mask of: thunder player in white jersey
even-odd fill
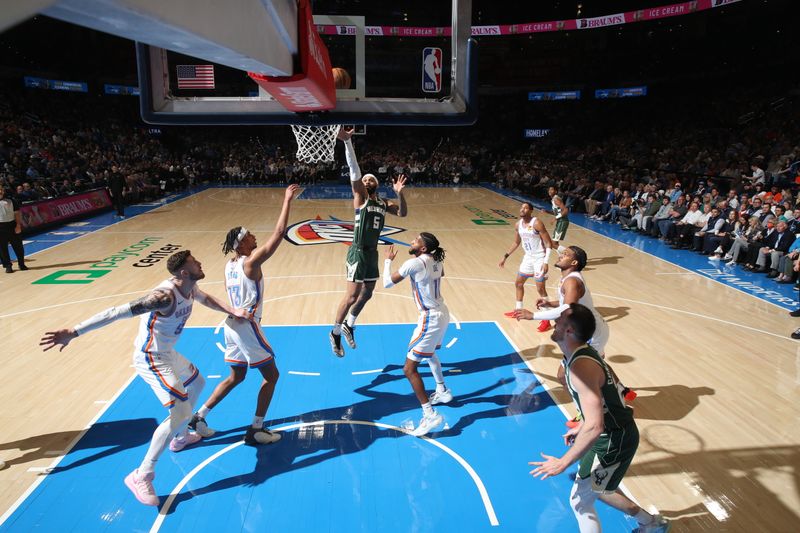
[[[262,266],[274,253],[280,244],[286,231],[291,202],[298,189],[298,185],[290,185],[285,192],[281,211],[272,234],[265,244],[258,248],[255,236],[244,227],[235,227],[229,231],[223,244],[223,254],[234,252],[235,256],[225,265],[225,283],[230,305],[245,312],[251,317],[245,321],[228,318],[225,323],[224,332],[226,347],[224,359],[231,369],[230,375],[220,383],[194,416],[190,425],[207,428],[205,418],[212,409],[245,379],[249,367],[258,369],[263,378],[257,399],[255,414],[251,425],[247,430],[243,441],[249,444],[270,444],[280,440],[281,434],[265,428],[263,423],[279,377],[273,351],[266,339],[260,324],[263,308],[264,281]]]
[[[562,275],[559,286],[559,302],[549,301],[545,298],[540,298],[537,302],[537,308],[541,310],[534,313],[524,309],[517,311],[515,315],[517,319],[529,320],[534,319],[541,320],[545,319],[552,320],[557,319],[572,303],[579,303],[589,309],[594,317],[596,326],[594,334],[587,344],[596,350],[601,357],[605,358],[605,348],[609,338],[609,328],[605,320],[594,307],[591,294],[581,273],[587,262],[587,254],[583,249],[577,246],[569,246],[561,249],[555,266],[561,270]],[[623,397],[630,402],[636,397],[636,393],[623,385],[615,374],[615,380],[619,384]],[[559,365],[558,378],[566,388],[564,380],[564,367]]]
[[[515,311],[507,312],[505,316],[514,317],[516,311],[523,308],[524,285],[528,278],[533,277],[540,298],[547,298],[545,282],[547,278],[548,262],[553,244],[549,234],[543,223],[537,218],[533,216],[533,206],[528,202],[523,202],[520,208],[520,219],[515,226],[514,243],[498,265],[503,268],[507,259],[521,244],[525,254],[520,266],[515,283],[516,293],[516,300]],[[550,320],[541,320],[538,328],[539,332],[547,331],[550,327]]]
[[[446,253],[440,246],[438,239],[430,233],[422,232],[412,242],[408,253],[415,257],[408,260],[395,272],[391,273],[391,263],[398,253],[393,245],[386,250],[383,274],[384,288],[390,288],[408,276],[412,286],[412,294],[419,311],[419,320],[408,347],[404,369],[404,373],[422,407],[423,416],[418,426],[412,433],[416,436],[425,435],[443,422],[443,417],[433,409],[432,405],[448,403],[453,399],[452,392],[446,387],[440,361],[434,352],[440,347],[449,323],[449,311],[440,292],[441,279],[444,275],[443,262]],[[427,361],[437,385],[434,393],[428,396],[417,366],[423,361]]]
[[[71,328],[48,332],[42,338],[40,344],[46,351],[58,345],[63,349],[73,339],[120,319],[141,315],[139,331],[134,347],[133,361],[136,372],[151,388],[160,402],[169,410],[169,415],[155,430],[147,453],[141,465],[125,478],[125,483],[142,504],[156,506],[160,503],[152,484],[156,462],[168,445],[174,452],[200,440],[200,434],[187,432],[187,424],[205,382],[197,368],[181,354],[173,349],[191,314],[194,300],[208,307],[242,318],[246,316],[245,312],[230,307],[220,300],[200,290],[195,284],[205,277],[200,264],[187,249],[168,257],[167,268],[173,277],[163,282],[148,295],[124,305],[108,309]]]

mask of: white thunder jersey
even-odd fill
[[[248,278],[245,274],[243,268],[246,256],[242,256],[235,259],[231,259],[226,265],[225,270],[225,276],[226,290],[231,306],[238,309],[246,309],[253,315],[256,322],[260,324],[263,308],[263,299],[262,301],[264,276],[257,282]]]
[[[559,301],[560,305],[564,304],[563,282],[570,278],[577,278],[583,286],[584,290],[583,296],[579,299],[578,303],[590,309],[595,319],[596,325],[595,334],[588,344],[596,349],[601,356],[604,355],[605,346],[608,341],[609,335],[608,326],[604,319],[594,307],[590,291],[581,273],[576,271],[569,274],[561,279],[559,286]]]
[[[532,217],[529,223],[525,223],[523,219],[518,220],[517,229],[525,255],[534,258],[544,258],[545,252],[545,244],[539,232],[535,230],[534,225],[536,221],[536,217]]]
[[[441,279],[444,274],[443,264],[434,260],[432,256],[427,254],[423,254],[418,257],[407,260],[397,272],[404,277],[408,277],[411,283],[414,300],[420,312],[439,309],[446,306],[440,292]]]
[[[170,291],[173,295],[174,305],[170,315],[163,315],[155,311],[141,316],[138,334],[135,341],[135,347],[142,352],[155,352],[164,353],[172,350],[192,312],[195,293],[195,287],[188,297],[184,297],[171,280],[166,280],[153,289]]]

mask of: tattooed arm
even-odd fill
[[[155,311],[159,312],[167,310],[173,306],[174,300],[171,291],[158,289],[143,297],[121,306],[112,307],[101,312],[73,327],[45,333],[40,342],[40,346],[44,346],[43,351],[47,351],[57,345],[61,346],[59,350],[63,350],[71,340],[90,331],[103,327],[117,320]]]

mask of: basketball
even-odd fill
[[[351,85],[351,78],[348,72],[342,68],[336,67],[332,69],[334,81],[335,89],[349,89]]]

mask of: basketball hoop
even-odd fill
[[[337,138],[341,125],[315,126],[291,125],[298,147],[296,154],[297,159],[305,163],[330,162],[334,161],[334,152]]]

